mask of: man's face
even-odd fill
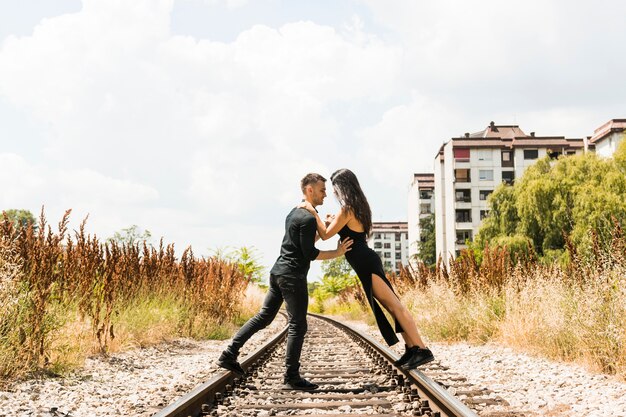
[[[312,205],[317,206],[323,204],[324,199],[326,196],[326,185],[324,181],[319,181],[314,184],[309,185],[311,189],[310,197]]]

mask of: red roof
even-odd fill
[[[590,143],[596,143],[612,133],[617,132],[621,132],[626,130],[626,119],[612,119],[610,120],[594,130],[594,135],[590,138]]]
[[[497,125],[492,121],[488,127],[481,131],[469,135],[469,137],[474,138],[513,138],[527,135],[516,125]]]
[[[397,231],[408,230],[408,222],[373,222],[372,225],[372,230],[376,229],[377,230],[382,230],[382,229],[386,230]]]

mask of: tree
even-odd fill
[[[256,248],[243,246],[234,251],[231,259],[238,265],[241,272],[245,276],[250,280],[258,283],[262,281],[264,277],[266,268],[260,262]]]
[[[564,250],[566,236],[570,238],[580,254],[590,253],[596,236],[595,243],[608,248],[612,237],[615,221],[623,225],[626,221],[626,165],[626,145],[622,145],[616,153],[616,158],[600,158],[591,153],[582,155],[562,157],[555,161],[545,157],[526,169],[524,175],[516,181],[514,186],[499,186],[489,198],[490,213],[483,223],[476,240],[479,248],[484,248],[487,243],[492,247],[494,242],[521,245],[525,238],[529,239],[538,255],[554,259],[560,257]]]
[[[347,288],[357,284],[358,280],[351,267],[345,258],[342,256],[336,258],[322,261],[321,266],[323,274],[319,288],[319,289],[325,293],[333,296],[337,295]]]
[[[419,220],[420,242],[418,242],[418,251],[417,258],[421,260],[426,266],[434,266],[436,263],[436,244],[435,221],[435,214],[432,214]]]
[[[242,274],[250,280],[258,283],[262,282],[265,275],[266,267],[260,263],[258,252],[256,248],[243,246],[239,248],[233,249],[226,247],[220,247],[212,250],[214,258],[237,264]]]
[[[113,241],[130,246],[144,241],[149,242],[152,235],[150,231],[145,229],[143,231],[138,225],[133,225],[120,231],[114,233],[113,237],[109,238],[108,241]]]
[[[17,228],[25,228],[32,224],[36,228],[36,220],[32,213],[28,210],[20,209],[11,209],[3,211],[3,215],[7,217],[14,225]]]
[[[513,187],[502,183],[488,198],[490,209],[489,215],[484,219],[478,234],[474,240],[480,249],[484,249],[486,243],[498,236],[509,236],[515,234],[519,221]]]

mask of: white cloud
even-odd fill
[[[33,192],[42,188],[45,184],[44,178],[38,173],[36,168],[31,166],[19,155],[7,153],[0,153],[0,187],[2,190],[2,208],[19,208],[13,205],[30,197]]]
[[[155,189],[136,182],[114,178],[86,169],[55,168],[33,164],[20,155],[4,153],[0,153],[0,188],[4,189],[0,197],[0,208],[5,209],[15,208],[20,209],[27,209],[37,216],[43,206],[47,217],[52,223],[56,223],[65,210],[73,209],[72,224],[76,226],[86,215],[91,214],[90,225],[97,225],[96,229],[110,237],[114,231],[127,226],[132,217],[136,224],[141,217],[142,208],[154,203],[158,198],[158,193]]]
[[[357,22],[344,32],[310,22],[293,22],[277,28],[257,25],[241,33],[234,42],[224,43],[170,35],[168,22],[172,1],[148,1],[134,2],[84,0],[82,11],[41,21],[31,36],[7,38],[0,51],[0,93],[18,106],[27,109],[50,127],[44,156],[49,164],[46,185],[61,203],[92,214],[89,223],[110,229],[113,221],[121,223],[115,230],[141,221],[124,222],[124,218],[154,221],[169,236],[181,228],[169,219],[157,219],[155,212],[193,219],[220,219],[221,225],[250,224],[259,216],[280,212],[275,228],[282,234],[282,219],[291,204],[299,200],[299,179],[309,171],[319,171],[326,175],[344,160],[336,142],[350,143],[352,137],[343,138],[341,116],[329,110],[329,104],[355,101],[384,102],[399,88],[396,81],[401,59],[401,50],[365,33]],[[249,240],[231,234],[227,244],[255,244],[262,236],[250,236]],[[186,241],[197,241],[202,225],[186,229]],[[220,238],[228,239],[228,233],[213,233]],[[154,231],[151,223],[139,225]]]
[[[44,147],[0,157],[4,190],[0,202],[5,206],[75,208],[77,214],[91,213],[90,225],[106,234],[135,223],[183,246],[189,241],[205,247],[225,245],[265,245],[267,263],[274,261],[279,241],[266,242],[269,236],[281,238],[283,217],[299,195],[298,181],[306,172],[317,171],[327,176],[338,167],[353,168],[366,187],[377,219],[402,216],[406,199],[405,191],[412,172],[429,170],[438,147],[451,136],[482,129],[490,121],[519,123],[524,130],[578,136],[588,134],[605,119],[620,116],[626,84],[617,82],[626,68],[626,57],[619,53],[624,36],[619,12],[626,7],[612,1],[613,14],[588,22],[600,7],[555,1],[471,2],[446,0],[441,2],[362,0],[372,14],[365,19],[357,14],[333,28],[308,20],[276,26],[252,25],[228,43],[171,34],[170,23],[174,0],[83,0],[82,11],[42,20],[30,36],[5,38],[0,48],[0,97],[42,123]],[[212,11],[232,20],[246,12],[246,0],[210,0]],[[374,33],[370,21],[385,28]]]
[[[217,6],[224,5],[229,9],[235,9],[243,7],[247,5],[248,4],[248,0],[204,0],[205,3],[211,6]]]

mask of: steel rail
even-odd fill
[[[417,369],[406,371],[396,367],[405,377],[418,387],[418,391],[427,399],[432,400],[436,409],[444,415],[452,417],[478,417],[478,415],[437,383]],[[312,313],[308,313],[310,315],[325,320],[364,340],[378,352],[393,366],[394,361],[398,359],[397,354],[371,337],[348,325],[340,322],[329,317]]]
[[[214,405],[216,394],[224,392],[228,384],[232,386],[236,377],[233,372],[224,370],[218,375],[199,385],[192,390],[158,412],[152,415],[152,417],[196,417],[202,414],[203,409],[205,405]],[[286,325],[282,330],[275,335],[258,349],[249,355],[241,361],[242,368],[246,371],[253,366],[268,351],[273,348],[285,338],[288,328]]]

